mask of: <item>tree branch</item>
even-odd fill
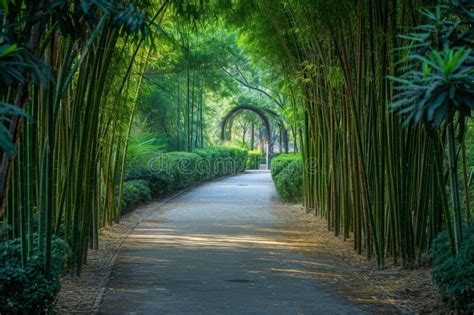
[[[248,88],[256,91],[265,95],[266,96],[280,107],[280,108],[284,108],[284,105],[277,99],[264,90],[249,84],[248,81],[238,67],[237,68],[240,74],[243,78],[243,80],[239,79],[234,76],[222,66],[221,65],[221,69],[229,76],[236,81]]]

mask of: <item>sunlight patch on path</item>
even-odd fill
[[[287,207],[278,201],[269,173],[251,173],[207,184],[182,195],[155,212],[135,229],[124,246],[118,258],[101,307],[101,313],[111,314],[133,312],[137,314],[267,314],[367,314],[375,304],[383,306],[383,302],[364,297],[358,301],[332,291],[330,286],[348,283],[341,275],[342,267],[331,257],[319,257],[314,254],[319,245],[311,240],[311,236],[289,213]]]

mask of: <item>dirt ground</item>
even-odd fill
[[[344,241],[342,236],[335,237],[333,232],[327,230],[327,221],[311,214],[306,213],[304,208],[299,205],[287,205],[293,215],[301,221],[305,222],[308,229],[320,245],[319,251],[325,252],[340,258],[360,278],[354,280],[355,291],[365,288],[376,288],[379,293],[385,296],[398,306],[400,311],[410,313],[414,312],[422,314],[445,314],[450,312],[442,302],[436,286],[431,279],[431,268],[428,266],[422,266],[412,270],[408,270],[393,264],[393,261],[387,259],[385,269],[381,270],[377,268],[376,262],[373,260],[368,261],[366,256],[357,254],[353,249],[353,242],[349,239]]]

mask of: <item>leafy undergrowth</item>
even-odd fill
[[[447,233],[445,232],[440,233],[433,243],[432,247],[430,250],[429,257],[433,265],[433,281],[438,285],[441,296],[450,309],[464,312],[468,314],[474,313],[474,224],[470,224],[464,231],[463,236],[463,242],[460,246],[457,254],[453,256],[451,253]]]
[[[63,271],[64,262],[70,254],[70,250],[62,239],[53,236],[51,262],[51,267],[48,273],[44,273],[44,263],[43,258],[37,255],[30,256],[26,262],[22,264],[21,239],[18,238],[0,242],[0,314],[39,314],[47,311],[49,307],[53,304],[60,289],[60,282],[59,278]],[[32,239],[34,247],[33,250],[37,250],[38,238],[36,233]]]

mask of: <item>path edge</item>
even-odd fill
[[[370,284],[374,288],[374,292],[381,297],[387,299],[394,308],[401,314],[417,314],[414,310],[410,308],[409,310],[405,309],[394,300],[386,290],[382,287],[378,285],[372,283],[369,279],[369,275],[365,274],[365,273],[358,270],[353,266],[342,259],[338,259],[338,262],[343,265],[352,272],[355,277]],[[294,211],[291,207],[292,205],[282,201],[283,204],[288,208],[288,212],[290,213],[294,220],[299,220],[292,211]],[[312,236],[318,233],[312,229],[307,222],[302,222],[306,229]],[[302,208],[299,210],[307,213],[302,205],[297,205]]]
[[[104,280],[100,286],[101,288],[99,292],[96,296],[91,310],[91,314],[98,314],[100,309],[101,304],[107,288],[107,286],[110,280],[110,274],[112,273],[115,262],[126,240],[128,240],[130,235],[143,220],[147,218],[156,210],[162,207],[162,206],[184,194],[204,185],[215,182],[223,180],[237,176],[245,174],[247,170],[238,174],[234,174],[217,178],[207,181],[201,182],[183,189],[167,197],[163,200],[159,201],[160,200],[153,201],[149,204],[144,204],[140,206],[133,210],[130,214],[138,210],[143,207],[152,206],[147,210],[145,212],[130,229],[118,245],[108,263],[111,266],[110,273]]]

